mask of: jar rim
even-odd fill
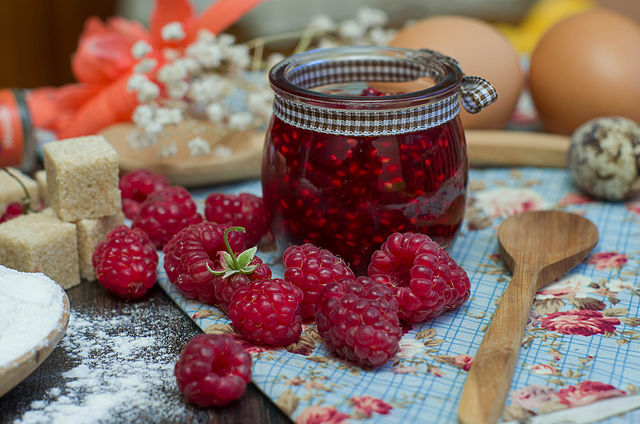
[[[319,106],[338,105],[343,108],[356,109],[394,109],[428,103],[456,94],[460,87],[464,75],[456,60],[441,53],[429,50],[416,50],[394,47],[368,46],[349,46],[325,49],[316,49],[292,55],[275,65],[269,72],[270,84],[275,93],[285,98]],[[317,75],[317,69],[324,69],[332,62],[354,63],[369,60],[392,63],[414,64],[429,72],[419,76],[434,76],[435,84],[424,89],[411,92],[371,97],[354,94],[337,94],[320,92],[296,83],[292,78],[298,73],[306,71],[313,75]],[[416,80],[415,74],[413,78],[395,80],[396,82]]]

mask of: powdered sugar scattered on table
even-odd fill
[[[27,273],[14,270],[0,265],[0,368],[11,366],[12,362],[31,350],[43,346],[47,341],[47,337],[60,326],[60,319],[63,315],[63,291],[53,280],[41,273]]]
[[[176,315],[176,310],[167,305],[157,307],[152,314],[148,313],[149,304],[127,304],[119,311],[113,311],[113,316],[102,318],[73,311],[67,333],[59,347],[76,360],[70,369],[63,374],[64,383],[47,391],[44,399],[33,401],[29,409],[16,423],[91,423],[104,421],[131,422],[139,417],[141,407],[153,411],[154,416],[170,421],[175,410],[184,410],[184,403],[176,386],[173,368],[178,356],[167,348],[162,334],[158,334],[157,329],[165,327],[171,332],[171,315]],[[164,325],[149,323],[149,319],[163,321]]]

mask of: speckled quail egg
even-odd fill
[[[640,193],[640,125],[629,119],[621,117],[604,117],[591,120],[582,125],[572,134],[568,160],[571,172],[577,185],[588,194],[596,198],[612,201],[618,201],[630,198]]]

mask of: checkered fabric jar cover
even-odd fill
[[[336,48],[334,49],[313,51],[294,56],[275,66],[270,73],[271,82],[275,92],[273,112],[280,120],[296,127],[323,133],[353,136],[372,136],[401,134],[424,130],[441,125],[457,116],[461,105],[470,113],[477,113],[497,99],[497,92],[489,82],[480,77],[463,75],[458,63],[452,58],[431,50],[414,51],[405,49],[385,48],[385,52],[398,53],[382,55],[366,55],[368,51],[375,52],[381,49],[377,47]],[[380,97],[350,96],[335,96],[311,90],[325,85],[363,81],[370,82],[405,82],[424,77],[430,77],[436,82],[435,86],[418,92]],[[274,81],[279,79],[287,81],[284,86]],[[319,52],[324,54],[323,59],[315,60]],[[294,94],[286,88],[293,88]]]

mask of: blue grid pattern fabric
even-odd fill
[[[415,422],[428,423],[456,422],[456,408],[469,366],[510,276],[497,255],[496,228],[505,216],[526,209],[561,209],[583,214],[595,223],[600,233],[600,241],[590,256],[569,274],[539,293],[534,304],[513,379],[504,419],[516,419],[569,407],[579,406],[605,397],[635,394],[640,386],[640,222],[640,201],[624,203],[603,203],[590,201],[578,194],[566,170],[522,168],[470,170],[470,200],[465,224],[448,252],[467,272],[471,282],[471,297],[462,307],[428,322],[415,326],[403,336],[400,352],[385,365],[375,370],[364,370],[334,358],[317,337],[308,337],[309,345],[294,351],[253,349],[253,382],[296,422],[305,423],[319,417],[334,422],[360,421],[380,423]],[[159,267],[159,284],[189,317],[204,330],[231,322],[214,307],[184,298],[168,280],[161,263]],[[210,192],[248,192],[261,195],[260,181],[251,181],[192,191],[200,207]],[[283,276],[282,263],[270,252],[259,251],[258,255],[271,266],[275,277]],[[633,412],[606,421],[610,423],[640,421],[640,412]],[[305,328],[303,335],[313,333],[313,326]]]

